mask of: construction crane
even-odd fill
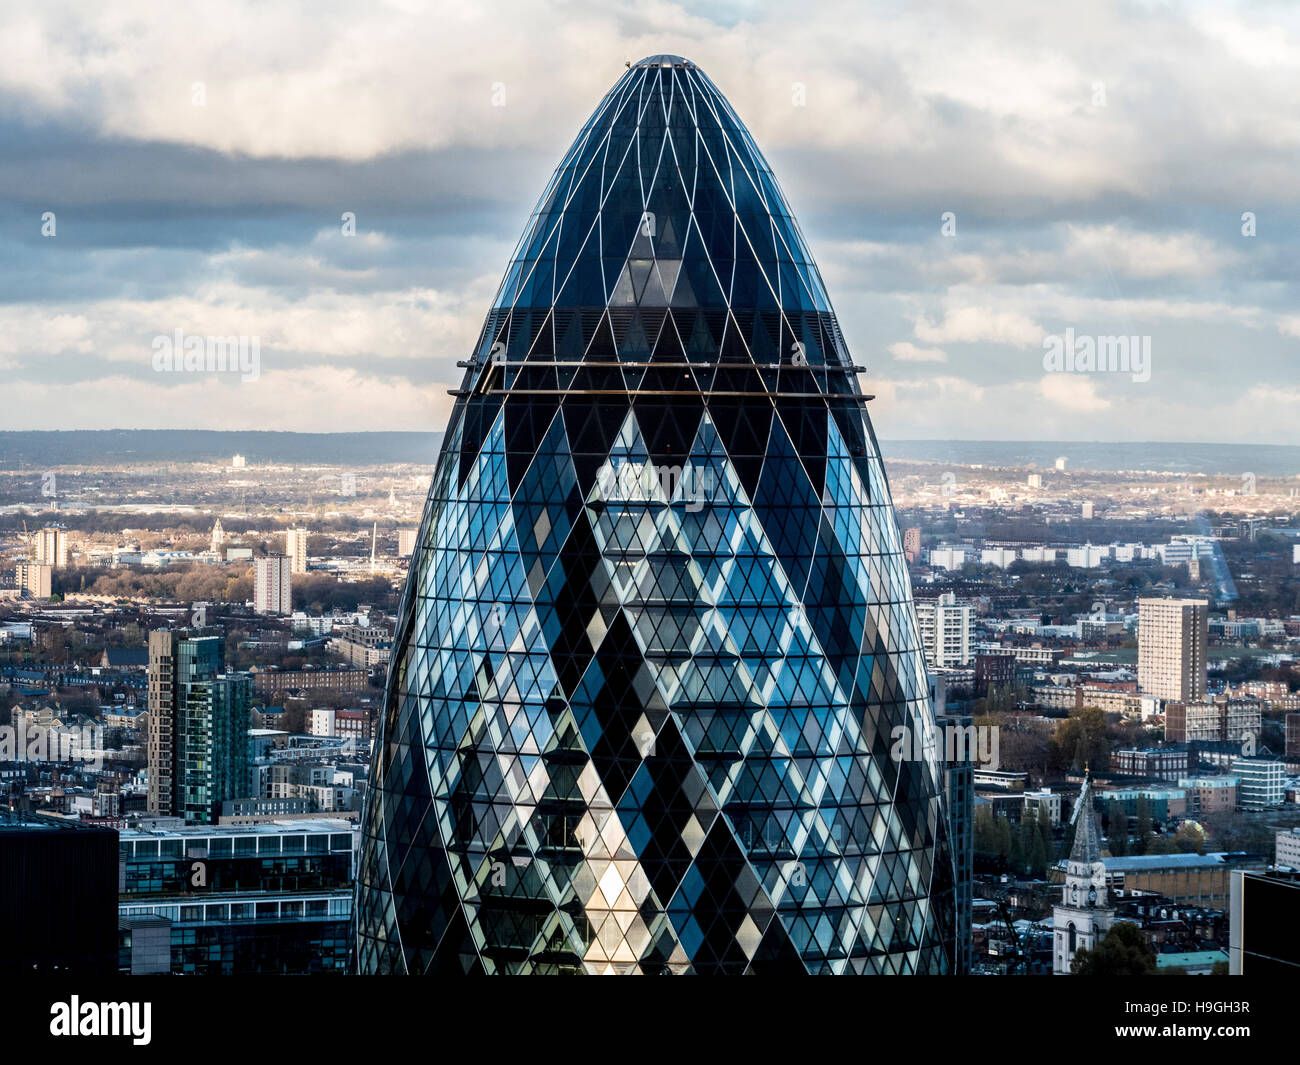
[[[1022,974],[1026,972],[1029,954],[1028,945],[1030,929],[1026,928],[1023,940],[1017,932],[1012,918],[1010,909],[1004,897],[998,901],[998,911],[1001,919],[1006,927],[1012,951],[1009,961],[1006,975],[1016,975],[1019,967]]]

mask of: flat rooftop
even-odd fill
[[[314,818],[303,820],[280,820],[247,825],[198,825],[159,829],[137,828],[120,830],[119,837],[123,841],[170,838],[203,838],[227,836],[264,836],[284,834],[322,834],[354,831],[357,826],[356,822],[335,818]]]

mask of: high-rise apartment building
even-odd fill
[[[286,530],[286,554],[290,561],[290,573],[295,574],[305,574],[308,570],[308,529],[295,527]]]
[[[923,742],[900,764],[882,740],[898,729],[929,737],[935,726],[911,590],[886,476],[852,357],[810,251],[766,159],[714,82],[682,57],[657,55],[632,64],[586,124],[548,183],[488,313],[451,414],[403,595],[366,810],[357,899],[357,959],[362,972],[460,973],[783,974],[951,973],[956,965],[954,869],[938,754]]]
[[[971,660],[971,605],[957,603],[954,593],[943,593],[936,599],[916,600],[916,608],[922,646],[928,663],[931,667],[948,668],[968,665]]]
[[[16,564],[16,582],[19,589],[34,598],[49,598],[52,593],[52,577],[53,569],[51,565],[21,561]]]
[[[418,533],[416,529],[405,528],[398,530],[397,539],[397,552],[399,557],[409,557],[413,554]]]
[[[904,532],[904,553],[908,562],[913,563],[918,562],[921,556],[922,546],[921,529],[917,527],[909,527]]]
[[[47,565],[57,568],[68,566],[68,535],[65,529],[53,528],[45,528],[33,533],[31,539],[32,561],[41,565]]]
[[[220,674],[189,686],[178,714],[178,748],[180,755],[180,814],[189,824],[214,824],[220,817],[222,802],[250,796],[249,757],[249,733],[252,684],[250,674]]]
[[[957,713],[948,714],[936,711],[941,763],[941,775],[955,871],[954,901],[956,914],[957,947],[955,971],[961,975],[970,974],[973,963],[972,922],[973,918],[974,794],[974,763],[970,750],[974,735],[972,715]],[[947,741],[953,730],[964,740],[960,743]]]
[[[1192,703],[1205,698],[1207,678],[1208,604],[1205,600],[1179,599],[1140,599],[1139,603],[1138,648],[1139,688],[1143,694],[1162,699]]]
[[[270,615],[287,615],[292,613],[291,576],[291,561],[287,555],[271,555],[255,559],[254,592],[254,608],[256,613]]]
[[[249,789],[248,751],[252,684],[251,675],[224,672],[224,640],[219,636],[193,637],[171,629],[150,632],[148,683],[149,724],[147,746],[148,781],[147,808],[154,816],[177,816],[198,824],[215,820],[224,801],[246,797]]]

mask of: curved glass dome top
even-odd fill
[[[597,307],[621,302],[680,307],[726,308],[736,303],[755,310],[828,311],[830,306],[818,271],[766,160],[724,97],[702,71],[679,56],[653,56],[633,65],[597,108],[558,167],[534,211],[493,303],[496,308],[560,305]],[[814,363],[827,357],[819,337],[802,338]],[[630,262],[653,259],[658,267],[640,276]]]
[[[365,819],[357,904],[357,955],[362,972],[946,973],[954,963],[952,869],[918,623],[886,480],[853,365],[811,256],[767,163],[728,103],[698,67],[677,56],[654,56],[630,66],[579,133],[533,212],[466,366],[425,510],[401,607]]]

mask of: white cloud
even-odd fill
[[[946,362],[948,357],[943,350],[935,348],[922,348],[910,342],[905,341],[892,344],[887,349],[895,359],[906,362]]]
[[[942,320],[934,324],[922,315],[915,320],[914,329],[917,338],[930,344],[989,342],[1007,344],[1022,348],[1040,344],[1045,331],[1032,320],[1023,314],[1008,310],[996,310],[975,306],[964,306],[947,310]]]
[[[319,366],[264,374],[259,380],[242,384],[237,377],[208,374],[161,375],[144,381],[116,375],[90,381],[49,383],[20,380],[6,381],[6,429],[49,429],[41,410],[59,409],[61,425],[91,429],[133,427],[180,429],[213,428],[237,430],[337,431],[346,430],[432,429],[444,426],[453,402],[442,385],[415,387],[406,382],[364,376],[343,367]]]
[[[1072,411],[1085,413],[1106,410],[1111,406],[1110,402],[1098,394],[1095,379],[1081,374],[1063,373],[1045,375],[1040,379],[1038,390],[1042,398],[1058,407]]]

